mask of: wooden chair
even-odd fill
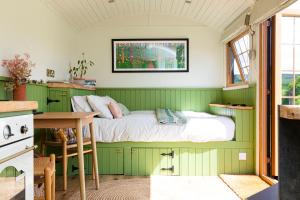
[[[68,162],[68,158],[73,157],[78,155],[76,150],[77,148],[77,143],[69,144],[68,143],[68,139],[65,135],[63,129],[59,129],[57,133],[60,139],[60,142],[52,141],[47,141],[45,140],[45,136],[42,137],[41,142],[42,142],[41,147],[42,153],[44,156],[44,150],[46,146],[49,146],[62,149],[62,153],[63,154],[56,156],[57,160],[61,160],[62,161],[63,179],[63,190],[66,191],[67,189],[67,176]],[[83,141],[83,146],[91,145],[91,139],[89,138],[84,138]],[[84,154],[88,154],[93,152],[92,151],[91,146],[89,149],[85,148],[84,149]],[[92,176],[94,180],[95,179],[94,168],[94,162],[93,164]]]
[[[44,184],[44,190],[41,195],[35,196],[35,200],[39,200],[43,199],[48,200],[55,200],[55,155],[51,153],[50,157],[42,157],[34,158],[34,171],[35,183],[40,184],[38,185]],[[43,181],[40,180],[43,179]]]

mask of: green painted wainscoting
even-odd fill
[[[38,111],[45,112],[47,112],[47,103],[48,89],[47,84],[27,84],[26,94],[27,100],[33,101],[37,101],[38,103]]]
[[[60,102],[53,102],[48,105],[48,111],[51,112],[70,112],[72,111],[71,106],[71,97],[75,96],[94,95],[95,95],[95,91],[80,89],[60,88],[48,88],[48,98],[52,100],[57,100]]]
[[[131,110],[154,110],[157,108],[168,108],[176,110],[183,110],[204,111],[208,112],[209,110],[208,103],[222,103],[222,89],[218,88],[207,89],[199,88],[97,88],[96,93],[97,95],[102,96],[108,95],[127,106]]]
[[[9,79],[6,77],[0,76],[0,100],[11,100],[12,98],[12,92],[8,90],[6,90],[5,85],[6,83]]]
[[[224,104],[244,104],[252,106],[255,106],[256,104],[256,85],[254,84],[252,85],[250,85],[249,88],[240,89],[232,90],[226,90],[222,92],[222,100]]]

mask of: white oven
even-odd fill
[[[16,116],[10,117],[0,118],[0,195],[1,199],[22,199],[31,200],[34,198],[33,181],[33,151],[34,147],[33,142],[33,115],[24,115],[20,116]]]

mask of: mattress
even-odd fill
[[[198,142],[221,141],[231,141],[234,137],[235,125],[232,119],[227,117],[213,115],[206,113],[200,112],[184,111],[183,113],[187,118],[187,123],[182,125],[170,124],[159,124],[154,111],[132,111],[130,114],[119,119],[94,118],[94,127],[96,140],[99,142],[108,142],[106,143],[131,141],[132,142]]]

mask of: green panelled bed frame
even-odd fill
[[[99,88],[95,91],[84,90],[80,89],[58,88],[49,88],[45,85],[28,84],[27,87],[27,96],[28,100],[34,100],[39,102],[39,111],[71,111],[70,98],[75,95],[108,95],[127,106],[131,110],[152,110],[156,108],[169,108],[179,110],[188,110],[208,112],[219,115],[223,115],[232,117],[236,124],[236,131],[234,141],[198,143],[186,142],[137,142],[97,143],[99,170],[101,174],[149,175],[217,175],[221,173],[236,174],[255,174],[255,110],[241,110],[217,107],[210,107],[209,103],[227,103],[244,104],[255,106],[255,85],[245,89],[230,91],[224,91],[219,88],[204,89],[200,88]],[[69,174],[73,175],[77,173],[76,169],[77,163],[77,158],[69,159]],[[86,173],[90,174],[92,165],[90,155],[86,155],[85,160],[85,165]],[[0,80],[0,97],[4,98],[11,96],[1,88],[5,80]],[[247,153],[247,160],[239,161],[239,153]],[[61,101],[47,105],[47,98]],[[57,170],[59,174],[60,168],[58,164]],[[164,157],[160,154],[166,154]]]

